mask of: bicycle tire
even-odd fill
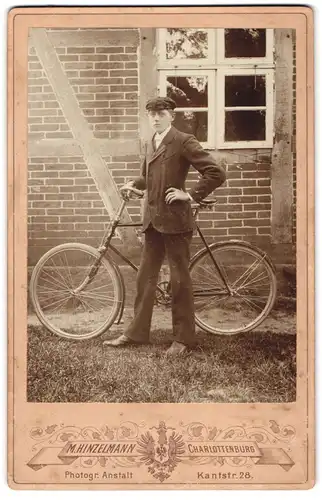
[[[66,339],[79,340],[91,339],[100,335],[110,327],[118,316],[124,303],[124,288],[121,281],[120,272],[115,262],[106,255],[101,259],[101,265],[107,272],[111,279],[113,294],[113,298],[109,299],[111,302],[111,310],[105,320],[103,320],[101,325],[93,330],[83,333],[70,333],[55,325],[45,314],[39,297],[40,293],[37,289],[38,284],[41,274],[47,263],[56,256],[65,252],[69,252],[74,251],[79,252],[80,256],[89,256],[96,260],[100,256],[99,252],[94,248],[85,244],[79,243],[66,243],[55,247],[51,249],[43,255],[34,267],[30,281],[29,289],[31,301],[39,321],[52,333]],[[55,282],[51,277],[50,286],[53,287]]]
[[[257,247],[247,242],[232,240],[231,241],[214,243],[209,245],[210,250],[215,259],[219,261],[219,253],[224,253],[233,250],[242,252],[251,256],[259,261],[263,266],[267,274],[267,279],[269,283],[269,292],[265,306],[260,314],[248,324],[240,326],[232,327],[225,329],[215,325],[207,323],[206,319],[201,319],[196,306],[195,317],[196,323],[200,328],[209,333],[224,335],[230,335],[242,333],[250,331],[254,329],[262,323],[272,310],[276,299],[277,289],[276,271],[273,263],[266,253]],[[193,287],[196,288],[194,281],[194,274],[200,263],[208,256],[210,257],[206,247],[198,252],[192,259],[190,265],[190,271],[192,279]],[[214,273],[216,272],[214,263],[212,264]],[[247,305],[247,295],[244,303]],[[235,267],[241,265],[238,262]]]

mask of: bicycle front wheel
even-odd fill
[[[97,250],[84,244],[74,243],[67,243],[53,248],[41,257],[33,271],[30,283],[30,292],[31,300],[37,315],[42,324],[51,332],[62,337],[75,340],[89,339],[98,336],[110,327],[116,319],[124,298],[119,275],[112,261],[105,257],[98,261],[100,255]]]
[[[276,274],[272,263],[264,252],[245,242],[223,242],[210,245],[210,252],[205,249],[196,255],[192,261],[190,269],[194,293],[196,325],[210,333],[225,335],[236,334],[249,331],[257,327],[269,314],[274,304],[276,296]]]

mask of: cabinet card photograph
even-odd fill
[[[8,13],[8,401],[8,482],[13,489],[308,489],[314,485],[314,267],[313,13],[309,7],[239,7],[16,7]]]

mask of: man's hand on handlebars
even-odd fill
[[[132,195],[132,193],[131,188],[132,188],[134,183],[133,181],[129,181],[120,188],[120,192],[122,197],[125,201],[129,201]]]
[[[125,201],[129,201],[133,196],[140,197],[144,196],[144,192],[135,188],[134,185],[134,181],[129,181],[119,189],[122,197]]]

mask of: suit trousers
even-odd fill
[[[137,278],[137,292],[134,307],[134,318],[124,334],[136,342],[148,342],[150,330],[157,283],[160,269],[166,255],[168,260],[170,269],[172,300],[172,319],[174,340],[187,345],[195,345],[195,330],[194,307],[192,284],[189,270],[190,250],[190,245],[192,237],[192,231],[187,233],[171,234],[160,233],[150,225],[145,232],[145,241]]]

